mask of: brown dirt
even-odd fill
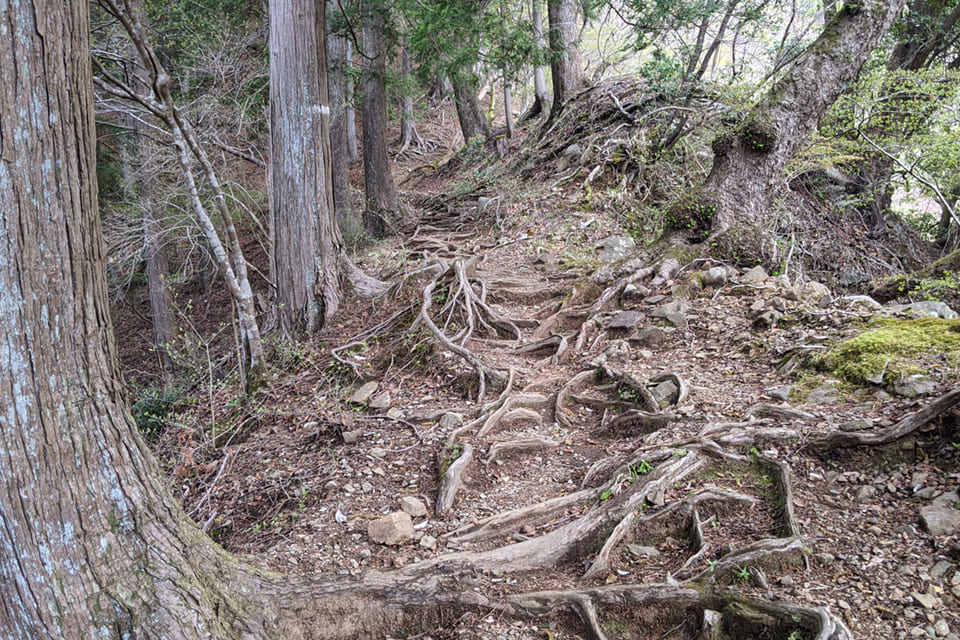
[[[574,492],[596,461],[662,445],[682,456],[682,446],[742,429],[777,427],[796,431],[798,438],[763,438],[724,447],[742,462],[715,459],[665,492],[662,505],[645,503],[641,517],[650,516],[700,490],[719,487],[756,498],[750,506],[707,505],[699,514],[709,549],[689,570],[708,572],[720,558],[759,540],[777,537],[780,509],[771,493],[771,477],[750,460],[757,453],[788,462],[793,473],[797,522],[808,549],[808,564],[765,567],[765,582],[742,572],[723,579],[731,588],[771,600],[827,607],[848,625],[856,638],[905,638],[941,619],[960,632],[956,540],[931,537],[918,526],[918,509],[930,502],[918,488],[936,494],[955,489],[960,475],[956,417],[950,413],[910,439],[886,449],[811,451],[806,441],[860,417],[887,426],[929,400],[877,396],[874,389],[845,389],[837,403],[809,405],[801,399],[815,373],[806,368],[785,376],[778,372],[781,356],[797,344],[829,344],[862,330],[858,317],[839,306],[784,300],[773,286],[728,285],[704,290],[690,282],[698,263],[661,282],[645,282],[649,292],[635,299],[616,299],[586,322],[583,349],[573,351],[573,327],[559,331],[571,338],[571,353],[557,365],[534,366],[545,354],[516,354],[514,341],[477,337],[465,345],[494,370],[516,372],[515,390],[531,386],[550,396],[577,374],[595,368],[599,357],[644,381],[671,371],[687,382],[691,391],[668,426],[648,434],[601,431],[599,410],[589,402],[576,402],[563,425],[548,410],[540,422],[528,420],[503,425],[484,440],[465,437],[483,450],[495,442],[539,437],[560,443],[555,448],[509,453],[492,464],[475,463],[449,514],[439,519],[432,513],[441,479],[437,460],[451,431],[439,424],[444,412],[459,412],[468,422],[481,414],[473,368],[440,347],[422,330],[404,336],[404,324],[356,349],[364,379],[376,379],[400,414],[395,418],[345,400],[361,382],[330,357],[330,349],[419,299],[418,281],[410,281],[394,299],[349,302],[337,320],[312,341],[275,346],[273,379],[254,399],[243,399],[223,366],[212,385],[204,375],[194,377],[190,403],[165,419],[165,428],[152,443],[188,513],[225,547],[266,568],[291,573],[349,573],[409,565],[451,552],[486,549],[545,534],[598,507],[596,502],[575,505],[545,521],[488,541],[450,544],[442,536],[489,516]],[[494,207],[478,213],[475,188],[465,197],[457,193],[459,179],[429,173],[405,183],[407,202],[444,204],[418,212],[432,226],[429,236],[451,247],[448,257],[480,255],[475,278],[487,284],[494,309],[521,327],[521,343],[530,342],[537,325],[599,264],[593,248],[602,237],[620,233],[616,221],[592,212],[577,184],[522,186],[481,180],[484,195],[498,198]],[[660,557],[640,560],[620,544],[605,575],[589,582],[581,578],[599,546],[542,571],[477,575],[472,585],[488,595],[664,580],[694,554],[686,520],[634,532],[632,543],[657,547]],[[571,638],[590,636],[579,617],[562,610],[535,623],[472,612],[444,619],[443,628],[414,637]],[[608,637],[693,638],[700,623],[668,608],[637,611],[598,607]],[[416,496],[428,506],[428,516],[415,519],[418,533],[440,540],[434,549],[416,543],[394,548],[372,543],[366,534],[369,521],[399,508],[403,496]],[[134,292],[118,310],[118,338],[127,376],[148,381],[144,300]],[[429,256],[407,250],[409,240],[394,238],[370,248],[359,261],[370,272],[387,279],[428,262]],[[619,308],[639,311],[644,326],[661,326],[667,340],[658,345],[637,345],[602,327]],[[769,389],[791,383],[797,391],[790,403],[812,417],[751,417],[749,408],[769,400]],[[193,309],[204,319],[201,334],[229,322],[229,305],[217,294]],[[757,300],[782,305],[787,320],[764,332],[753,327]],[[650,315],[660,304],[685,299],[687,328],[674,328]],[[935,371],[939,394],[956,384],[957,369]],[[925,610],[911,593],[934,593],[941,604]],[[641,478],[624,478],[608,500]],[[420,160],[411,156],[402,168],[415,169]]]

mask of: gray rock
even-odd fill
[[[667,341],[667,335],[662,329],[655,327],[647,327],[642,329],[635,334],[629,337],[629,341],[640,346],[652,347],[657,346]]]
[[[391,407],[386,413],[387,416],[393,419],[402,419],[404,416],[403,411],[396,407]]]
[[[893,393],[899,396],[910,398],[923,395],[928,395],[936,389],[936,383],[926,376],[919,374],[915,374],[893,383]]]
[[[392,402],[392,398],[388,392],[383,392],[373,397],[368,404],[369,408],[376,411],[385,412],[390,409]]]
[[[754,285],[763,285],[769,278],[769,276],[763,267],[758,265],[746,271],[739,279],[740,284]]]
[[[830,289],[824,284],[814,281],[810,281],[802,285],[800,289],[800,295],[803,300],[814,302],[821,304],[826,300],[829,301],[832,296]]]
[[[602,240],[595,248],[598,253],[598,258],[605,262],[615,262],[626,258],[630,256],[636,248],[636,244],[633,238],[626,236],[611,236]]]
[[[938,637],[944,638],[950,634],[950,629],[948,623],[943,619],[937,619],[934,624],[934,631]]]
[[[922,301],[909,304],[891,306],[890,310],[897,313],[902,313],[917,318],[934,318],[955,319],[959,318],[957,312],[944,303],[939,301]]]
[[[667,258],[662,263],[657,273],[655,280],[659,279],[659,280],[664,281],[672,279],[681,268],[680,262],[674,258]]]
[[[445,431],[454,429],[462,425],[464,420],[463,416],[461,414],[453,412],[447,412],[442,415],[439,421],[439,428]]]
[[[920,517],[921,523],[928,533],[934,536],[947,536],[957,534],[960,530],[960,510],[949,507],[934,505],[930,505],[920,509]]]
[[[641,320],[641,313],[634,311],[622,311],[614,315],[606,325],[606,330],[617,330],[630,331],[634,330]]]
[[[383,448],[379,447],[372,447],[367,453],[371,456],[378,459],[386,457],[386,452]]]
[[[858,490],[855,498],[856,502],[863,504],[868,503],[876,496],[877,491],[872,485],[864,485]]]
[[[422,548],[431,550],[435,550],[437,547],[437,540],[432,535],[426,534],[421,537],[419,544]]]
[[[840,297],[837,301],[849,307],[854,308],[864,308],[868,310],[878,310],[882,308],[882,305],[870,296],[862,295],[849,295]]]
[[[422,517],[427,515],[427,509],[423,502],[417,498],[412,496],[404,496],[401,500],[401,510],[413,517]]]
[[[657,558],[660,556],[660,552],[655,547],[649,546],[645,546],[632,543],[627,545],[627,551],[636,558]]]
[[[793,387],[790,385],[783,385],[766,389],[767,397],[784,402],[788,401],[790,396],[793,391]]]
[[[932,609],[939,608],[942,604],[941,600],[937,596],[930,594],[916,592],[912,592],[911,595],[914,601],[925,609]]]
[[[352,430],[348,431],[343,431],[341,435],[345,444],[352,444],[358,441],[362,434],[361,430]]]
[[[960,501],[960,497],[957,490],[946,492],[939,495],[933,499],[932,504],[934,506],[951,507]]]
[[[674,314],[683,315],[689,310],[689,304],[681,300],[674,300],[662,305],[650,313],[652,317],[661,318],[666,318],[670,315]]]
[[[658,404],[661,406],[672,404],[679,394],[679,389],[675,383],[671,380],[665,380],[650,389],[651,394]]]
[[[873,422],[869,419],[865,418],[858,418],[853,420],[843,423],[839,427],[841,431],[851,432],[860,431],[871,428],[873,426]]]
[[[351,404],[364,405],[368,403],[373,395],[378,390],[378,383],[374,380],[363,385],[358,389],[348,398],[347,402]]]
[[[650,295],[651,290],[645,286],[632,283],[629,283],[624,286],[621,296],[624,301],[638,301],[643,299]]]
[[[405,544],[415,540],[416,534],[410,514],[400,511],[372,520],[368,525],[367,534],[371,541],[380,544],[396,546]]]
[[[948,560],[940,560],[930,569],[929,574],[932,579],[938,579],[946,574],[954,565],[954,563]]]
[[[753,323],[753,326],[758,329],[769,329],[775,327],[779,321],[783,318],[783,314],[775,310],[771,310],[763,313],[756,317]]]
[[[707,286],[721,286],[726,284],[728,278],[726,269],[723,267],[712,267],[703,274],[702,279],[703,284]]]
[[[833,386],[829,384],[824,384],[811,391],[807,398],[807,402],[814,404],[827,404],[836,403],[839,399],[839,391]]]

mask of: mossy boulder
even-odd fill
[[[823,362],[836,376],[855,384],[879,384],[896,381],[907,376],[926,372],[934,368],[942,370],[945,366],[953,369],[955,375],[960,364],[960,320],[949,320],[934,318],[911,320],[880,319],[875,321],[875,327],[835,346],[827,354]]]

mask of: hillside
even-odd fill
[[[149,437],[188,513],[224,547],[267,569],[293,573],[330,572],[360,576],[374,570],[412,579],[450,574],[461,591],[431,629],[396,630],[390,637],[417,638],[956,638],[960,630],[958,529],[960,320],[913,318],[942,307],[881,305],[858,293],[874,278],[891,274],[875,257],[909,245],[918,263],[929,258],[919,242],[897,231],[872,244],[852,219],[806,197],[800,180],[787,192],[781,233],[798,240],[778,264],[663,253],[653,242],[663,226],[651,212],[675,197],[687,178],[709,167],[707,134],[651,169],[632,154],[635,140],[623,124],[659,105],[629,102],[616,83],[586,95],[542,139],[532,126],[500,162],[491,152],[434,167],[446,147],[399,160],[397,176],[410,212],[401,234],[364,249],[357,262],[367,271],[396,284],[384,300],[355,300],[315,340],[275,346],[269,384],[247,399],[230,380],[229,329],[189,387],[149,406]],[[140,334],[146,312],[116,314],[127,377],[145,381],[150,358]],[[230,319],[226,295],[213,293],[193,309],[195,323],[208,333]],[[449,117],[421,133],[450,144]],[[132,290],[126,301],[134,310],[145,298]]]

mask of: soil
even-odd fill
[[[604,508],[615,509],[671,463],[690,455],[700,465],[642,499],[631,513],[638,521],[610,550],[609,563],[600,574],[585,579],[615,521],[590,545],[565,550],[549,565],[522,571],[480,570],[465,584],[493,599],[519,593],[700,579],[703,584],[775,603],[826,608],[859,639],[930,637],[928,630],[960,632],[960,575],[956,537],[929,535],[920,525],[918,510],[959,486],[960,454],[957,414],[947,411],[917,431],[883,446],[815,447],[818,437],[840,429],[888,427],[957,385],[957,360],[934,362],[928,372],[935,385],[919,398],[905,398],[836,381],[805,357],[789,367],[790,355],[814,353],[864,330],[866,312],[846,306],[838,289],[820,301],[790,295],[800,281],[747,281],[738,267],[722,286],[703,286],[703,271],[719,264],[700,261],[636,279],[635,293],[623,294],[623,280],[646,266],[643,260],[605,264],[594,249],[604,237],[624,235],[616,218],[595,213],[577,181],[499,181],[475,168],[467,191],[465,174],[413,173],[427,158],[410,152],[397,166],[413,216],[408,234],[366,248],[357,261],[370,273],[391,281],[430,263],[477,260],[469,281],[497,318],[512,321],[520,339],[478,329],[463,346],[504,380],[490,380],[481,399],[476,368],[441,344],[422,325],[410,330],[428,275],[413,277],[386,300],[351,300],[334,323],[308,341],[273,346],[273,373],[266,388],[245,399],[237,387],[229,346],[197,359],[198,374],[149,438],[187,512],[225,548],[271,570],[299,574],[387,570],[537,539]],[[439,627],[410,638],[593,638],[582,614],[561,608],[538,619],[515,619],[495,611],[450,612]],[[597,602],[596,614],[607,638],[695,638],[700,631],[700,608],[680,603],[630,607]],[[134,288],[118,311],[118,333],[125,373],[144,386],[150,377],[144,297]],[[594,487],[597,494],[483,540],[459,539],[484,519]],[[413,517],[416,538],[400,546],[377,545],[367,536],[370,521],[397,510],[407,495],[421,500],[428,515]],[[775,463],[786,463],[792,476],[792,503],[802,551],[724,567],[757,544],[790,540]],[[449,511],[436,515],[448,465],[468,444],[476,451]],[[529,412],[506,412],[485,436],[467,425],[518,399],[521,390],[547,399]],[[637,399],[667,375],[677,376],[687,387],[651,409]],[[226,298],[193,314],[200,334],[230,324]],[[406,309],[402,319],[340,355],[353,367],[332,357],[331,350]],[[390,396],[386,406],[347,402],[351,393],[369,379]],[[567,350],[552,363],[550,349],[524,353],[517,348],[554,335],[568,339]],[[649,338],[605,327],[622,311],[637,312],[637,329],[656,328]],[[666,418],[652,425],[644,419],[608,426],[632,408]],[[734,637],[813,637],[777,627]],[[826,382],[840,391],[822,402],[808,401],[808,393]],[[607,303],[587,312],[553,316],[559,310],[583,312],[611,286],[619,287]],[[683,301],[679,322],[657,317],[664,304]],[[500,443],[523,443],[487,463],[490,448]],[[453,286],[434,294],[434,312],[455,294]],[[763,329],[754,321],[772,309],[783,317]],[[787,401],[770,398],[784,384],[793,387]],[[628,376],[616,384],[596,372]],[[684,504],[711,492],[725,497]],[[656,548],[655,557],[636,552],[637,546]],[[494,199],[480,211],[478,197]],[[582,374],[582,388],[567,387]]]

